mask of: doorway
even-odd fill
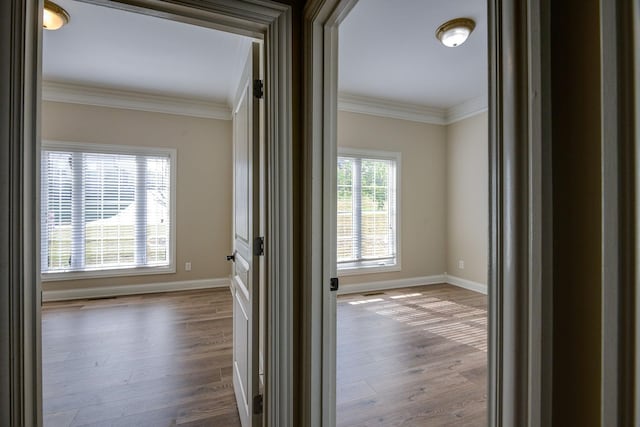
[[[268,132],[265,137],[266,150],[278,159],[282,155],[286,160],[291,149],[290,129],[291,99],[290,81],[291,55],[280,50],[287,45],[283,41],[289,39],[291,28],[287,24],[291,10],[285,6],[268,2],[259,5],[240,1],[231,9],[224,2],[210,1],[206,6],[183,3],[179,11],[164,2],[146,2],[111,1],[95,2],[115,8],[163,17],[211,28],[221,29],[261,40],[266,48],[265,63],[270,72],[265,76],[264,87],[268,95],[269,104],[265,109]],[[4,403],[12,425],[41,425],[40,336],[40,296],[38,251],[29,252],[36,241],[37,225],[22,222],[11,225],[20,235],[27,234],[30,248],[23,253],[30,261],[12,266],[28,273],[19,280],[11,282],[12,291],[19,299],[6,300],[10,312],[15,314],[9,323],[2,322],[18,345],[5,348],[12,354],[6,360],[12,362],[3,367],[3,377],[21,379],[10,383],[12,391],[2,395],[12,397]],[[290,326],[291,308],[289,299],[282,300],[281,295],[290,287],[289,258],[290,212],[285,204],[280,204],[280,197],[290,194],[286,185],[271,189],[265,200],[266,220],[265,263],[268,267],[277,262],[280,269],[271,269],[265,274],[267,284],[276,279],[277,286],[268,287],[266,298],[273,303],[278,302],[278,310],[267,309],[269,338],[265,340],[264,387],[277,391],[264,403],[266,417],[276,424],[286,423],[291,417],[285,406],[278,403],[281,396],[288,396],[290,389],[280,376],[288,373],[291,348],[272,347],[269,340],[280,335],[291,337]],[[10,85],[15,85],[15,94],[22,94],[10,100],[10,110],[15,113],[22,111],[20,125],[14,121],[6,127],[14,130],[16,138],[12,140],[16,150],[32,160],[26,169],[12,170],[12,177],[6,182],[21,188],[16,194],[22,194],[29,202],[12,204],[12,209],[23,212],[32,208],[36,219],[36,159],[39,146],[39,72],[42,12],[42,2],[12,9],[11,19],[13,31],[7,43],[20,45],[24,56],[7,60],[13,65],[29,63],[34,65],[33,74],[27,73],[20,79],[6,78]],[[271,182],[290,182],[291,164],[281,160],[274,169],[271,157],[263,169]],[[274,256],[273,246],[277,247],[279,255],[284,253],[284,261]],[[32,102],[24,101],[24,96],[32,98]],[[27,24],[27,20],[35,20],[34,25]]]
[[[550,334],[551,320],[542,313],[551,300],[551,265],[546,255],[551,249],[550,224],[540,221],[552,201],[549,183],[543,180],[546,164],[542,160],[544,153],[548,153],[548,142],[540,136],[549,124],[542,112],[542,100],[549,94],[539,83],[546,59],[541,53],[543,42],[534,29],[545,25],[538,3],[520,7],[514,2],[487,1],[487,3],[488,28],[488,155],[489,197],[488,208],[489,234],[487,291],[488,295],[488,376],[487,419],[488,425],[546,425],[550,423],[551,349]],[[313,368],[304,389],[308,396],[321,395],[318,412],[312,406],[305,409],[304,415],[312,424],[321,420],[322,425],[336,425],[336,293],[340,288],[335,261],[330,253],[336,248],[334,232],[336,206],[331,196],[336,188],[337,131],[339,124],[339,26],[359,3],[355,0],[311,1],[307,18],[310,52],[306,59],[308,71],[306,85],[313,111],[307,122],[309,127],[307,144],[312,153],[322,153],[321,157],[313,156],[307,165],[312,180],[309,187],[313,195],[307,201],[307,209],[312,213],[307,230],[310,236],[322,236],[322,242],[315,241],[304,247],[308,254],[324,254],[321,258],[309,257],[306,266],[310,286],[306,296],[313,307],[304,326],[309,336],[305,359]],[[386,29],[387,19],[400,12],[402,5],[394,5],[395,10],[377,26]],[[509,65],[515,63],[523,66],[517,70]],[[533,99],[532,93],[540,93],[540,97]]]
[[[484,2],[466,1],[453,5],[404,0],[393,5],[377,1],[358,2],[338,26],[338,96],[337,117],[336,272],[340,282],[337,299],[336,426],[363,424],[433,426],[453,424],[483,425],[487,423],[488,332],[487,291],[489,233],[487,11]],[[450,47],[436,37],[439,26],[469,24],[467,38]],[[378,31],[383,24],[389,30],[384,35]]]
[[[41,217],[41,269],[43,281],[43,425],[78,425],[105,422],[125,425],[152,418],[157,425],[192,422],[249,426],[259,423],[260,413],[252,408],[254,395],[261,396],[258,361],[263,359],[260,345],[260,268],[252,237],[264,236],[264,208],[260,205],[262,125],[260,106],[262,98],[254,94],[252,84],[262,80],[261,46],[247,37],[145,15],[68,0],[61,0],[58,4],[72,20],[56,31],[44,31],[43,46],[42,164],[40,193]],[[233,274],[225,256],[232,252]]]

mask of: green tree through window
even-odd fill
[[[396,215],[397,159],[393,155],[388,158],[377,156],[368,157],[365,152],[361,154],[341,154],[338,159],[337,178],[337,259],[339,268],[351,268],[396,265]]]

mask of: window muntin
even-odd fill
[[[41,269],[44,277],[51,279],[69,272],[73,276],[89,277],[102,271],[114,273],[146,270],[150,273],[173,271],[174,234],[173,230],[174,194],[173,187],[175,150],[54,143],[44,143],[42,152],[41,189],[42,222],[41,227]]]
[[[395,153],[388,153],[348,150],[342,150],[338,156],[337,199],[337,261],[339,269],[355,269],[363,267],[377,267],[386,268],[398,265],[397,240],[397,202],[399,155]]]

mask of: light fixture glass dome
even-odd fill
[[[458,18],[446,22],[439,27],[436,32],[436,36],[445,47],[457,47],[463,44],[468,38],[475,27],[475,23],[473,20],[466,18]]]
[[[44,8],[43,13],[43,28],[49,30],[56,30],[60,28],[69,22],[69,14],[61,7],[49,0],[45,0]]]

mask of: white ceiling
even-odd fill
[[[446,110],[468,101],[487,97],[487,43],[486,0],[360,0],[340,27],[339,89],[342,95],[352,95],[400,103],[412,104]],[[43,58],[43,77],[47,81],[184,98],[226,104],[231,103],[250,44],[249,38],[210,29],[71,0],[57,0],[71,15],[71,23],[57,31],[44,31]],[[444,48],[435,37],[435,30],[442,22],[456,17],[470,17],[476,21],[476,28],[466,43],[457,48]]]
[[[446,109],[454,107],[472,99],[486,97],[488,91],[487,12],[485,0],[360,0],[339,27],[339,91],[343,94],[383,99],[389,101]],[[456,48],[445,48],[435,37],[436,28],[445,21],[458,17],[468,17],[476,20],[476,27],[467,42]]]
[[[56,0],[71,16],[70,23],[58,31],[44,31],[43,50],[43,79],[49,81],[193,99],[228,104],[232,99],[241,74],[244,60],[248,54],[251,39],[211,29],[69,0]]]

